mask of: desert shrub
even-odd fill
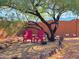
[[[0,29],[4,29],[7,33],[7,37],[8,36],[16,35],[17,32],[24,27],[24,23],[26,22],[18,21],[20,20],[16,21],[14,21],[10,20],[12,21],[4,20],[0,20]]]

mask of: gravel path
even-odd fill
[[[66,49],[65,54],[61,59],[79,59],[79,43],[78,45],[79,40],[77,41],[70,40],[70,41],[66,41],[68,44],[70,42],[70,46]]]
[[[62,59],[79,59],[79,45],[75,45],[70,47],[69,47],[66,52],[66,53]]]
[[[25,43],[27,44],[23,43],[21,44],[19,43],[16,43],[12,44],[7,48],[3,50],[0,50],[0,56],[15,56],[22,57],[22,53],[24,55],[25,52],[26,54],[30,52],[37,54],[36,55],[42,52],[43,51],[48,51],[49,49],[49,51],[54,48],[56,47],[54,43],[48,43],[47,45],[43,45],[35,43]]]

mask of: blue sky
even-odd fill
[[[63,13],[60,18],[60,20],[65,20],[66,21],[76,19],[77,16],[75,15],[70,11]],[[47,17],[47,19],[51,20],[52,18]]]
[[[60,20],[65,20],[66,21],[71,20],[76,18],[76,15],[75,15],[70,11],[63,13],[60,18]],[[13,10],[8,12],[8,15],[9,16],[5,16],[5,15],[7,12],[6,10],[0,11],[0,17],[14,17],[16,20],[17,17],[16,12],[17,11],[13,9]],[[22,19],[26,19],[25,16],[26,15],[21,14],[23,13],[17,12],[21,15],[19,17]],[[45,18],[49,20],[51,20],[53,18],[46,16]],[[14,13],[14,16],[12,16],[12,13]]]
[[[76,19],[77,15],[75,15],[70,11],[63,13],[60,19],[63,20],[71,20]]]

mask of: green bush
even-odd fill
[[[17,20],[19,21],[11,21],[13,20],[9,21],[5,20],[0,20],[0,29],[2,29],[2,28],[6,30],[4,31],[6,31],[8,36],[11,36],[15,34],[24,27],[25,22],[21,21]]]

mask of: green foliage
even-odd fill
[[[23,28],[23,27],[25,23],[26,22],[18,21],[13,21],[1,20],[0,23],[0,29],[3,29],[4,28],[8,35],[11,36],[14,34],[17,34],[18,31]]]
[[[3,5],[7,5],[8,0],[0,0],[0,5],[5,6]]]
[[[78,11],[79,7],[79,2],[78,4],[79,0],[0,0],[0,6],[9,6],[17,9],[23,12],[30,11],[34,12],[37,8],[39,11],[40,12],[46,12],[44,10],[49,6],[47,5],[55,4],[56,2],[56,4],[60,9],[69,10],[76,10],[73,12]]]

